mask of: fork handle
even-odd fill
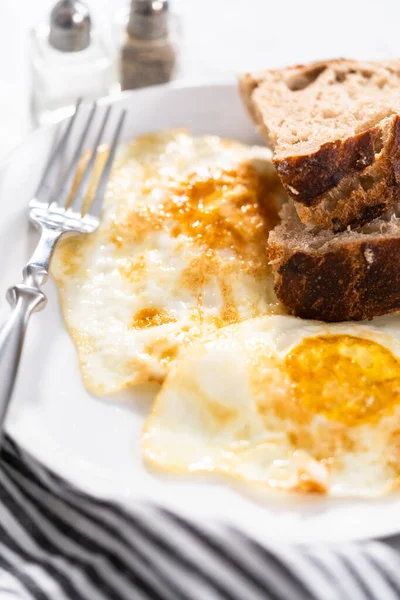
[[[32,312],[43,309],[48,301],[39,287],[46,281],[49,262],[55,245],[62,231],[43,228],[39,242],[32,257],[23,270],[23,282],[8,289],[6,297],[12,309],[10,314],[0,330],[0,444],[2,438],[4,423],[17,376],[27,325]]]
[[[3,426],[14,387],[24,340],[26,329],[30,315],[33,311],[43,307],[46,301],[43,293],[38,289],[23,284],[19,284],[9,289],[7,295],[8,300],[13,307],[12,311],[7,320],[2,327],[0,331],[0,440],[3,429]]]

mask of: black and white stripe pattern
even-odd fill
[[[91,498],[50,472],[7,440],[3,449],[0,467],[0,598],[27,600],[333,600],[395,600],[400,598],[400,555],[396,549],[398,540],[334,546],[295,546],[279,545],[263,546],[243,535],[240,531],[209,523],[201,526],[159,507],[140,504],[129,512],[122,506]]]

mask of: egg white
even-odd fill
[[[290,400],[290,382],[279,367],[287,356],[306,340],[339,336],[351,336],[357,340],[369,340],[390,351],[395,360],[400,359],[400,319],[394,316],[375,319],[373,323],[352,323],[326,324],[280,315],[261,317],[223,328],[210,336],[205,343],[198,343],[173,365],[144,428],[142,440],[142,451],[148,465],[170,473],[191,474],[205,472],[221,475],[268,490],[319,492],[335,496],[374,496],[386,493],[399,485],[400,469],[400,401],[387,413],[371,421],[359,423],[337,422],[316,411],[306,424],[284,412]],[[274,408],[278,401],[283,410],[280,414]]]
[[[224,317],[228,294],[230,306],[236,312],[232,320],[240,320],[267,313],[276,301],[265,250],[262,246],[255,259],[260,263],[261,273],[252,271],[229,245],[215,247],[194,239],[183,231],[176,236],[173,219],[163,219],[163,207],[173,184],[181,185],[193,172],[198,178],[207,177],[207,171],[233,170],[245,162],[277,183],[269,151],[260,147],[253,147],[212,136],[194,137],[182,129],[144,136],[122,148],[111,178],[99,229],[93,235],[62,240],[56,252],[52,265],[52,272],[58,284],[65,321],[77,347],[83,378],[87,387],[96,394],[108,394],[136,384],[152,380],[162,382],[168,371],[170,363],[181,350],[197,338],[229,321],[230,316]],[[227,225],[240,228],[242,219],[232,225],[232,200],[239,191],[232,189],[215,195],[215,209]],[[141,238],[136,230],[144,222],[140,215],[150,212],[155,218]],[[211,251],[214,271],[204,275],[201,265]]]

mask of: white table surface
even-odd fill
[[[382,58],[400,56],[400,0],[251,0],[170,0],[174,10],[181,15],[183,32],[179,78],[194,80],[216,80],[231,77],[238,71],[290,64],[330,57]],[[29,133],[29,92],[30,88],[28,32],[38,19],[45,18],[55,0],[0,0],[0,159],[6,155]],[[103,28],[109,26],[116,8],[124,4],[123,0],[88,0],[94,16]]]

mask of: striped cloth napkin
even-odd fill
[[[81,600],[398,600],[400,596],[400,536],[388,540],[330,546],[324,545],[275,545],[262,546],[235,529],[209,523],[200,526],[157,506],[139,504],[129,511],[115,503],[100,501],[78,490],[49,471],[7,439],[2,450],[0,469],[0,599]]]

